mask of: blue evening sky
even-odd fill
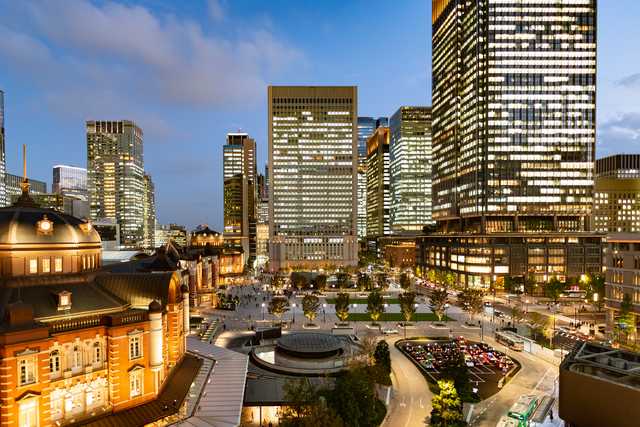
[[[358,85],[359,116],[390,116],[402,105],[430,105],[431,1],[425,0],[380,1],[244,0],[174,1],[0,0],[0,90],[4,90],[7,172],[21,175],[21,144],[28,144],[28,176],[52,184],[52,165],[63,164],[86,167],[85,120],[134,120],[144,131],[144,163],[155,184],[158,223],[179,223],[192,229],[208,215],[211,228],[222,231],[222,149],[226,133],[242,130],[258,141],[258,170],[263,173],[267,152],[267,85]],[[637,28],[640,2],[632,0],[599,1],[598,60],[597,158],[623,152],[640,152],[640,38]]]

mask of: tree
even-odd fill
[[[366,311],[372,319],[373,323],[375,323],[380,315],[385,312],[385,309],[382,294],[377,290],[375,290],[369,294],[367,298],[367,306]]]
[[[325,269],[325,270],[331,274],[335,272],[337,270],[337,266],[338,265],[329,263],[330,264],[326,264]]]
[[[444,283],[449,287],[453,286],[456,282],[456,275],[450,270],[446,270],[448,271],[444,272],[443,279]]]
[[[519,323],[524,319],[524,315],[522,303],[518,302],[513,306],[512,311],[512,318],[513,326],[515,327],[517,323]]]
[[[521,291],[521,287],[523,283],[523,276],[517,276],[513,277],[506,276],[504,279],[504,290],[507,292],[519,293]],[[535,275],[534,278],[535,280]]]
[[[350,275],[346,273],[338,273],[337,276],[337,282],[339,289],[343,292],[344,292],[347,286],[347,282],[350,277]]]
[[[444,314],[446,309],[446,305],[449,301],[448,295],[445,290],[438,289],[431,292],[429,296],[429,307],[432,312],[438,316],[438,321],[440,322]]]
[[[357,284],[361,292],[364,292],[371,287],[371,280],[369,276],[368,275],[364,273],[359,273],[361,274],[358,274]]]
[[[304,421],[303,424],[281,424],[285,426],[306,427],[344,427],[344,423],[336,409],[327,405],[325,401],[319,400],[309,405],[308,416]]]
[[[605,279],[603,275],[597,276],[591,272],[590,268],[585,275],[585,283],[586,297],[588,301],[593,307],[599,311],[605,306],[605,302],[604,298],[605,292]],[[597,300],[596,297],[596,293],[597,295]]]
[[[385,273],[378,273],[376,276],[376,282],[381,291],[383,292],[387,291],[389,287],[389,283]]]
[[[278,416],[283,419],[283,425],[290,426],[301,426],[305,425],[303,420],[309,416],[309,407],[320,399],[315,387],[304,377],[298,378],[287,378],[284,383],[282,389],[284,392],[283,401]]]
[[[422,278],[421,269],[419,265],[415,265],[414,270],[414,275],[419,278]]]
[[[302,300],[301,304],[303,313],[309,318],[310,324],[315,319],[320,308],[320,302],[319,298],[314,295],[305,295]]]
[[[265,263],[265,270],[267,270],[268,272],[269,268],[269,262],[268,259]]]
[[[391,374],[392,363],[390,353],[389,347],[388,343],[384,340],[380,340],[376,346],[374,355],[375,361],[375,365],[378,366],[382,373],[389,375]]]
[[[291,280],[293,285],[301,292],[303,287],[306,285],[306,279],[303,275],[299,274],[297,274],[291,276]]]
[[[436,232],[436,226],[434,225],[424,225],[422,229],[423,234],[431,234]]]
[[[320,293],[323,293],[326,288],[327,284],[327,276],[325,275],[318,275],[315,281],[317,289]]]
[[[408,292],[401,293],[398,297],[398,302],[400,307],[401,313],[405,316],[407,323],[409,320],[417,310],[415,300],[416,294],[415,292],[407,291]]]
[[[427,274],[427,278],[432,282],[436,282],[436,271],[438,271],[434,269],[430,269]]]
[[[545,321],[542,317],[540,313],[535,311],[530,313],[530,327],[532,331],[534,334],[534,339],[537,339],[536,338],[535,334],[542,333],[542,326],[544,325]]]
[[[281,297],[275,297],[271,299],[268,305],[268,313],[277,317],[280,322],[281,317],[285,312],[290,311],[289,305],[289,301],[285,298]]]
[[[540,328],[545,338],[549,339],[550,345],[553,346],[553,338],[555,334],[555,330],[556,318],[555,316],[549,316],[542,324]]]
[[[277,274],[270,278],[270,285],[276,289],[277,289],[281,288],[284,284],[284,277],[279,274]]]
[[[532,269],[530,269],[527,277],[524,283],[524,289],[525,293],[532,295],[537,285],[537,280],[535,275],[535,271]]]
[[[625,340],[626,342],[628,339],[628,337],[634,333],[636,328],[635,325],[634,316],[632,313],[633,307],[633,303],[631,298],[628,293],[624,293],[623,298],[620,304],[619,319],[618,328],[624,331],[626,335]]]
[[[432,397],[432,408],[430,426],[435,427],[454,427],[468,425],[463,419],[463,415],[460,400],[454,386],[453,382],[449,380],[442,380],[437,382],[441,393]]]
[[[448,357],[442,360],[440,364],[440,379],[453,381],[454,386],[457,393],[461,398],[470,398],[471,390],[469,380],[469,374],[465,359],[461,352],[454,352]]]
[[[330,407],[334,408],[345,424],[351,427],[360,427],[359,421],[361,414],[356,396],[357,392],[353,389],[355,385],[352,381],[352,375],[347,371],[340,371],[341,376],[335,381],[333,389],[325,396]]]
[[[469,315],[470,321],[468,322],[472,323],[474,315],[481,313],[484,307],[484,293],[481,289],[473,288],[467,289],[458,296],[457,303],[458,307],[462,310]]]
[[[557,300],[559,299],[561,295],[564,291],[564,286],[557,277],[555,272],[545,285],[545,293],[547,297],[554,300],[554,304],[557,304]]]
[[[343,323],[347,317],[349,313],[349,305],[350,301],[349,294],[345,293],[337,293],[335,300],[335,307],[336,315],[340,318]]]
[[[411,285],[411,280],[408,274],[403,272],[400,276],[399,281],[400,286],[405,292],[408,291]]]

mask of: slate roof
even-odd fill
[[[132,307],[146,309],[151,302],[156,300],[162,305],[166,305],[168,301],[169,288],[169,284],[174,273],[170,272],[165,273],[140,273],[104,274],[96,277],[94,281],[116,296],[126,301],[130,302]]]
[[[92,427],[140,427],[176,413],[186,398],[187,394],[203,363],[202,359],[187,353],[180,364],[174,368],[169,377],[164,383],[161,391],[157,399],[131,408],[116,412],[98,419],[71,424],[75,427],[83,426]]]

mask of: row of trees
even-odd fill
[[[278,415],[282,420],[282,425],[288,427],[306,426],[313,427],[363,427],[377,424],[380,416],[376,383],[385,383],[391,372],[391,359],[388,345],[386,341],[377,342],[373,334],[369,333],[361,338],[360,352],[348,360],[349,370],[342,370],[333,381],[333,388],[328,387],[329,379],[324,387],[316,388],[303,377],[285,380],[283,404]]]

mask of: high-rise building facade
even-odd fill
[[[268,199],[258,199],[257,210],[258,215],[257,218],[257,260],[259,265],[262,266],[268,261],[269,247],[269,204]]]
[[[430,107],[417,107],[405,106],[398,109],[392,116],[390,120],[389,164],[390,184],[390,215],[389,224],[392,235],[414,235],[421,234],[424,225],[433,225],[431,203],[431,190],[432,182],[431,123],[432,119]]]
[[[379,127],[374,132],[367,140],[367,160],[366,165],[367,187],[367,239],[374,238],[390,234],[389,225],[389,189],[390,185],[389,170],[389,127]]]
[[[256,143],[244,133],[229,133],[223,149],[224,203],[224,237],[226,242],[235,246],[243,246],[245,253],[245,259],[252,262],[256,259],[257,231],[257,213],[256,209],[258,192],[257,183]]]
[[[20,185],[24,180],[24,177],[11,174],[5,174],[4,182],[6,191],[5,194],[5,206],[9,206],[12,204],[11,197],[13,195],[18,195],[18,198],[22,193],[22,189]],[[29,192],[32,194],[40,194],[47,193],[47,183],[28,178],[26,179],[29,184]]]
[[[449,268],[457,273],[460,281],[473,284],[491,282],[496,276],[519,275],[533,270],[541,282],[554,272],[561,276],[579,276],[587,267],[595,271],[602,267],[602,238],[588,231],[593,208],[595,145],[596,46],[596,0],[529,1],[523,4],[509,0],[433,0],[433,77],[432,81],[433,123],[433,214],[438,232],[448,232],[448,236],[422,238],[416,253],[428,265]]]
[[[328,264],[357,266],[357,87],[268,87],[269,122],[269,235],[270,270],[300,265],[307,269],[322,269]]]
[[[269,196],[269,164],[267,160],[265,163],[265,175],[264,173],[265,179],[265,196],[263,197],[268,198]]]
[[[8,206],[8,199],[11,197],[7,195],[5,182],[6,178],[5,176],[6,172],[5,149],[5,135],[4,112],[4,92],[0,89],[0,207]]]
[[[68,195],[81,198],[83,200],[87,200],[87,169],[73,166],[58,165],[53,167],[53,174],[52,193]]]
[[[594,230],[607,233],[640,233],[640,154],[619,154],[596,160],[595,167],[596,178],[595,183],[595,199]]]
[[[376,119],[372,117],[358,117],[358,167],[357,171],[358,201],[357,215],[358,219],[358,234],[359,238],[364,239],[367,233],[366,227],[367,219],[367,186],[366,167],[367,151],[366,146],[368,138],[374,133],[377,128],[381,126],[385,127],[388,126],[388,117],[380,117]]]
[[[144,177],[144,231],[144,242],[143,246],[145,249],[156,250],[155,239],[156,220],[155,213],[155,188],[150,175],[145,174]]]
[[[87,173],[88,183],[87,187],[91,219],[115,218],[120,226],[120,249],[139,249],[144,247],[145,237],[145,183],[143,163],[143,132],[134,122],[127,120],[120,121],[87,121]]]

